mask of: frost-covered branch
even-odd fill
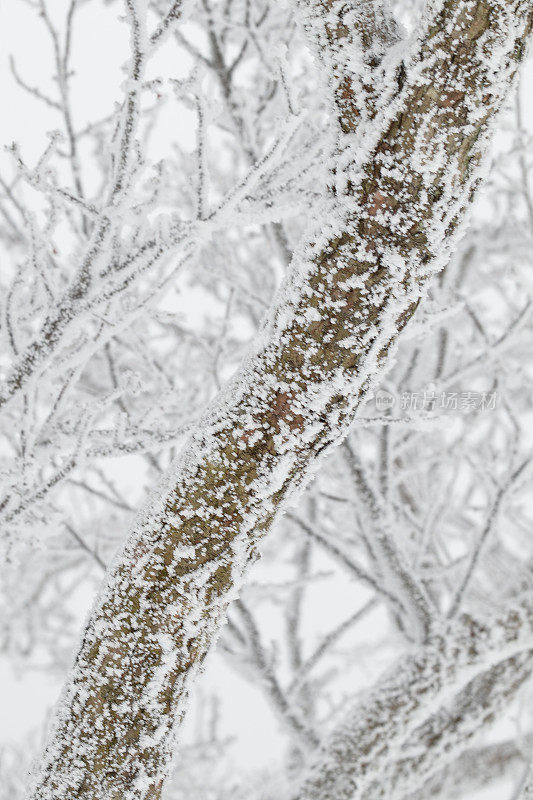
[[[454,744],[464,745],[480,723],[478,716],[494,714],[495,706],[504,704],[530,674],[532,661],[531,604],[526,600],[522,605],[511,608],[487,627],[465,617],[456,626],[446,629],[426,646],[407,656],[391,670],[364,700],[343,716],[295,797],[302,798],[361,798],[370,791],[377,796],[403,797],[443,765],[439,758],[439,745],[443,745],[441,755],[455,757]],[[472,714],[441,709],[452,699],[459,705],[469,702]],[[402,747],[406,747],[406,761],[402,763]],[[408,754],[411,746],[415,754],[410,760]],[[385,775],[388,766],[392,774]]]
[[[479,167],[496,114],[506,99],[531,31],[533,9],[527,3],[446,0],[431,5],[401,65],[381,88],[378,113],[358,135],[355,153],[349,140],[336,162],[336,195],[326,203],[327,222],[312,227],[308,244],[297,252],[288,277],[253,350],[221,395],[209,406],[193,436],[134,525],[133,533],[110,571],[91,618],[61,703],[32,797],[158,797],[161,791],[191,682],[198,673],[260,538],[327,449],[344,435],[358,407],[395,349],[396,339],[416,309],[430,276],[445,265],[480,177]],[[427,695],[447,685],[448,677],[472,660],[470,634],[456,653],[448,642],[409,663],[414,682]],[[393,725],[416,722],[421,694],[406,693]],[[390,685],[396,702],[400,690]]]

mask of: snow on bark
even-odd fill
[[[445,765],[446,760],[457,756],[485,718],[489,719],[530,675],[533,661],[533,603],[528,599],[510,607],[486,626],[466,616],[430,637],[425,646],[406,656],[385,675],[363,702],[356,702],[333,732],[304,783],[295,796],[300,800],[360,799],[366,796],[400,798],[413,792],[428,778]],[[452,710],[440,710],[459,695],[461,711],[455,718]],[[473,708],[466,708],[469,700]]]
[[[252,353],[203,417],[194,434],[136,522],[132,534],[113,565],[88,622],[76,661],[60,701],[47,747],[30,795],[33,800],[92,798],[129,800],[159,797],[175,746],[176,732],[186,708],[188,690],[216,638],[229,601],[237,595],[246,567],[256,555],[258,542],[296,490],[302,487],[326,450],[341,440],[361,400],[382,372],[394,351],[396,338],[414,312],[429,279],[446,261],[481,175],[481,163],[495,115],[504,102],[524,52],[532,21],[532,3],[516,0],[440,0],[429,7],[403,61],[393,70],[397,45],[371,67],[373,112],[365,111],[350,87],[363,89],[369,68],[362,55],[370,45],[359,36],[337,48],[333,35],[336,4],[323,3],[329,33],[320,39],[335,63],[349,64],[350,81],[339,94],[338,76],[330,81],[341,115],[334,193],[323,209],[325,220],[314,220],[307,243],[302,245]],[[142,44],[142,27],[132,34]],[[143,3],[130,3],[134,15]]]

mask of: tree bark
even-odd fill
[[[326,221],[316,220],[307,243],[296,252],[289,275],[250,355],[230,383],[208,409],[196,431],[135,524],[133,532],[114,563],[90,617],[76,661],[60,701],[46,750],[30,795],[33,800],[136,800],[159,797],[175,746],[176,731],[185,711],[189,687],[200,669],[260,540],[294,492],[303,486],[323,454],[342,439],[363,397],[385,368],[399,334],[414,312],[430,276],[444,265],[480,178],[480,166],[495,116],[506,97],[525,50],[533,16],[532,0],[438,0],[429,7],[416,38],[404,47],[401,61],[395,30],[380,6],[368,2],[347,11],[338,0],[317,0],[305,7],[307,24],[332,71],[329,83],[340,123],[333,192],[325,207]],[[415,597],[417,635],[424,639],[431,625],[424,599]]]
[[[484,625],[465,616],[431,637],[425,645],[396,663],[362,702],[355,703],[336,727],[295,797],[299,800],[361,800],[365,798],[394,800],[413,794],[430,776],[458,754],[495,714],[508,704],[522,684],[530,677],[533,663],[533,604],[530,598],[507,609]]]

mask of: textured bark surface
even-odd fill
[[[532,634],[533,630],[533,604],[528,600],[515,606],[485,626],[465,617],[431,638],[425,646],[396,664],[393,670],[381,680],[366,699],[349,710],[344,720],[332,734],[319,759],[296,796],[306,800],[359,800],[364,797],[394,799],[406,796],[442,767],[446,758],[452,759],[457,756],[456,746],[464,747],[469,738],[513,697],[517,690],[530,675],[533,662]]]
[[[256,349],[212,407],[137,522],[132,535],[114,565],[88,623],[31,795],[34,800],[159,798],[175,743],[176,728],[185,711],[187,690],[203,662],[259,540],[292,490],[301,484],[327,447],[341,439],[363,395],[382,370],[398,335],[415,310],[428,278],[445,263],[454,235],[479,180],[478,168],[494,116],[506,97],[530,33],[533,11],[531,1],[446,0],[433,5],[404,62],[366,96],[382,97],[379,108],[364,115],[357,94],[364,85],[367,66],[339,83],[339,65],[343,50],[335,47],[335,4],[325,2],[326,40],[337,73],[331,84],[340,106],[342,136],[336,167],[336,196],[327,207],[328,219],[317,227],[313,242],[300,250]],[[374,53],[369,75],[377,82],[380,59]],[[308,24],[317,25],[317,3]],[[358,114],[365,124],[353,132]],[[340,36],[350,21],[344,16]]]

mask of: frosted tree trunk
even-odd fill
[[[363,800],[366,796],[376,800],[396,800],[407,797],[421,787],[425,781],[456,758],[483,726],[506,707],[520,686],[530,678],[533,661],[533,604],[529,598],[512,606],[485,626],[465,616],[433,634],[425,644],[399,662],[383,677],[362,702],[355,703],[332,733],[293,800]],[[452,698],[459,699],[460,715],[454,716]]]
[[[218,633],[228,602],[234,597],[260,540],[291,495],[305,482],[325,450],[342,439],[361,400],[385,368],[400,332],[414,312],[430,277],[445,264],[465,213],[480,179],[480,166],[496,113],[507,96],[531,30],[533,11],[531,0],[440,0],[429,7],[416,38],[396,47],[397,31],[381,7],[368,2],[354,6],[323,0],[302,8],[315,46],[330,72],[330,89],[337,105],[339,132],[334,161],[335,185],[324,211],[295,255],[289,274],[251,354],[207,412],[180,456],[136,522],[129,539],[113,565],[88,622],[75,663],[60,701],[46,751],[30,795],[33,800],[128,800],[159,797],[175,746],[176,732],[186,708],[187,693]],[[408,579],[398,562],[389,584],[412,615],[413,633],[424,640],[430,627],[430,611],[422,589]]]

